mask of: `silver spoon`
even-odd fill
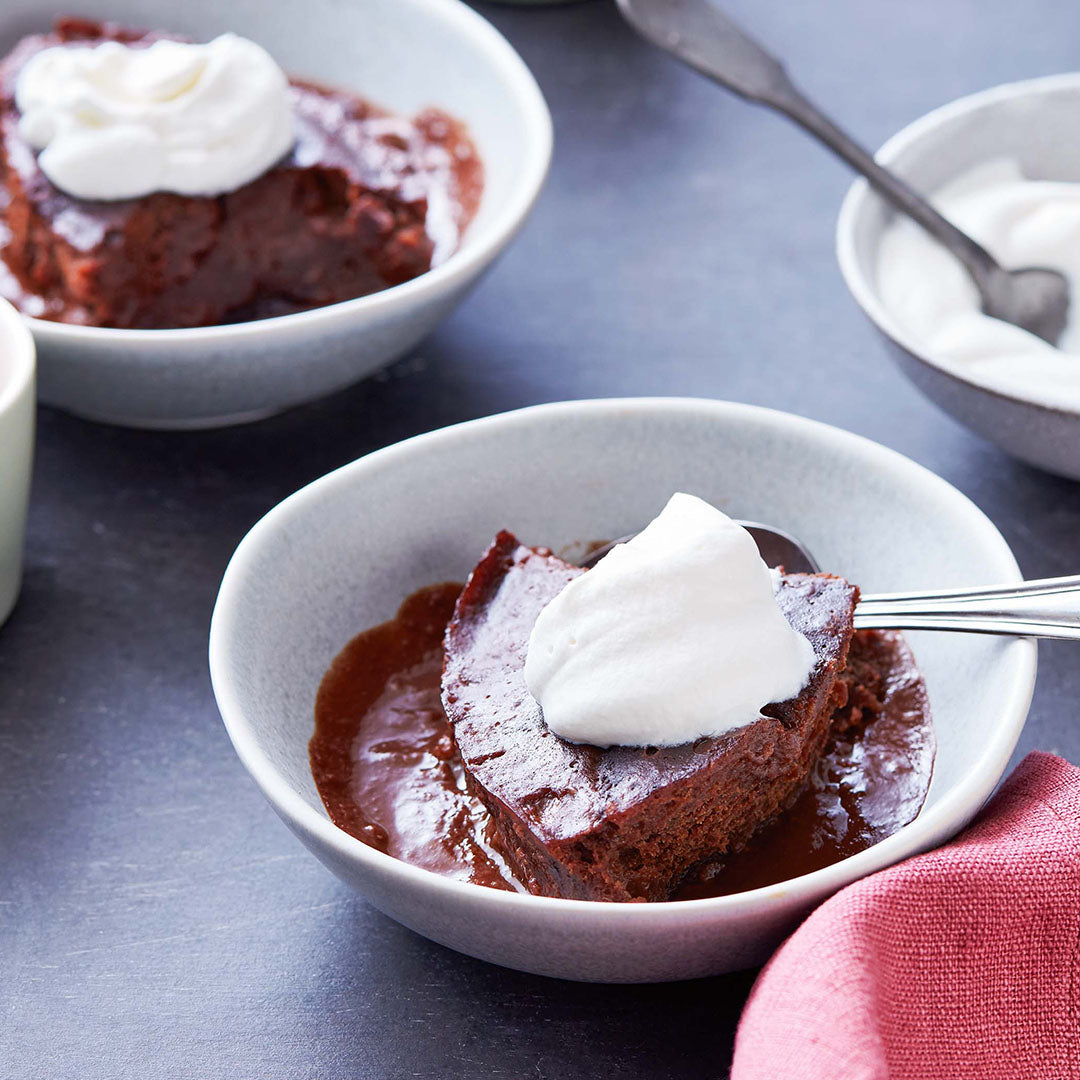
[[[1080,641],[1080,575],[1030,581],[1009,585],[862,596],[854,612],[856,629],[947,630]],[[788,573],[818,573],[819,566],[809,551],[789,533],[759,523],[739,521],[753,537],[767,566],[783,566]],[[614,547],[632,538],[632,533],[595,550],[580,565],[590,569]]]
[[[1059,272],[1044,268],[1004,269],[982,246],[947,220],[907,183],[883,167],[803,95],[790,80],[783,66],[708,0],[616,0],[624,17],[643,37],[706,76],[751,101],[764,104],[789,117],[843,159],[899,211],[911,218],[960,260],[977,286],[984,314],[1015,324],[1056,346],[1066,323],[1069,303],[1068,282]]]

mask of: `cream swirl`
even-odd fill
[[[228,32],[203,45],[160,40],[145,48],[109,42],[91,46],[69,45],[48,48],[29,58],[17,77],[15,98],[20,117],[19,134],[39,152],[38,165],[53,184],[75,198],[103,200],[134,198],[158,191],[209,196],[237,189],[266,171],[288,151],[294,138],[288,79],[268,53],[257,44]]]
[[[1080,183],[1026,178],[1015,160],[1001,158],[987,161],[958,176],[935,193],[932,201],[950,220],[984,246],[1006,267],[1049,267],[1066,275],[1070,292],[1069,319],[1057,347],[1014,325],[984,314],[976,288],[959,261],[910,220],[898,219],[885,229],[878,249],[876,271],[880,298],[898,324],[934,362],[957,375],[1004,394],[1058,408],[1080,410],[1080,240]]]
[[[806,685],[816,660],[808,640],[789,626],[775,599],[775,580],[747,531],[700,498],[675,493],[661,514],[633,539],[613,549],[593,569],[575,578],[542,610],[531,633],[525,667],[528,690],[540,704],[548,729],[570,741],[596,745],[671,746],[734,730],[758,719],[762,705],[794,697]]]

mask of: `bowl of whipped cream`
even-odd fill
[[[856,301],[886,339],[902,370],[925,395],[963,424],[1021,460],[1063,476],[1080,480],[1080,144],[1074,135],[1080,115],[1080,73],[1069,73],[999,86],[952,102],[911,123],[882,146],[876,157],[927,195],[943,214],[985,246],[1006,267],[1043,266],[1064,272],[1071,286],[1069,321],[1056,347],[1015,326],[982,314],[976,289],[959,263],[915,224],[898,216],[862,179],[852,186],[842,206],[837,227],[837,251],[842,274]]]

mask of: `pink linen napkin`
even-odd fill
[[[911,859],[850,885],[815,911],[772,958],[756,982],[738,1027],[731,1080],[1011,1080],[1080,1078],[1080,769],[1048,753],[1029,754],[966,831],[945,847]]]

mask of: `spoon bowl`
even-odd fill
[[[756,543],[763,561],[771,568],[782,567],[789,573],[818,573],[820,569],[810,552],[794,537],[779,528],[748,521],[735,522],[747,530]],[[586,558],[579,561],[584,569],[590,569],[615,547],[632,539],[635,534],[629,534],[591,550]]]
[[[1009,271],[1000,271],[985,277],[980,287],[984,314],[1015,324],[1054,345],[1059,342],[1068,320],[1070,297],[1069,283],[1060,272],[1044,268],[1031,268]]]

